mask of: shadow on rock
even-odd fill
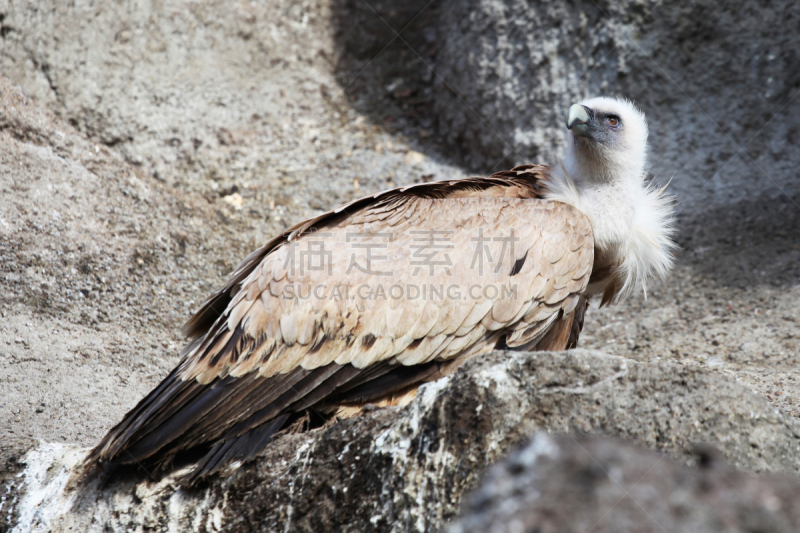
[[[777,286],[797,285],[800,279],[800,195],[790,196],[783,194],[777,196],[764,196],[728,206],[714,206],[693,216],[682,216],[679,222],[678,239],[682,252],[678,262],[687,264],[699,275],[712,280],[721,287],[733,287],[744,289],[760,285]]]
[[[433,82],[436,76],[435,63],[438,50],[438,23],[441,0],[418,0],[402,3],[383,1],[369,3],[358,0],[334,0],[332,12],[337,60],[336,77],[351,105],[361,113],[390,132],[403,134],[419,141],[420,149],[441,147],[436,131],[436,118],[433,112],[434,96]]]

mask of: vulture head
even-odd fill
[[[595,97],[570,106],[567,116],[567,144],[564,159],[555,168],[548,182],[547,198],[570,204],[586,215],[592,227],[596,248],[617,271],[620,287],[617,300],[638,289],[644,290],[649,279],[665,276],[673,262],[674,240],[673,200],[662,189],[646,183],[648,126],[644,114],[626,98]]]
[[[605,97],[597,97],[572,105],[569,109],[566,125],[569,131],[565,163],[568,172],[572,177],[598,183],[604,183],[616,181],[641,181],[645,172],[647,152],[648,127],[644,114],[629,101],[625,99]]]

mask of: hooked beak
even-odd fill
[[[578,104],[574,104],[569,109],[569,111],[566,125],[568,129],[572,131],[574,135],[579,136],[586,137],[590,136],[588,131],[591,123],[594,117],[594,112],[591,108]]]

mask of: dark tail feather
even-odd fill
[[[232,426],[223,438],[225,440],[235,438],[248,432],[253,428],[262,427],[275,417],[285,414],[289,415],[309,407],[316,403],[318,398],[331,393],[331,391],[340,381],[350,379],[353,373],[351,365],[341,366],[334,364],[312,370],[280,396],[274,399],[269,404]],[[330,383],[330,389],[324,386]]]
[[[289,413],[277,417],[264,424],[236,437],[218,442],[200,461],[189,475],[184,478],[180,482],[190,485],[218,471],[236,461],[244,462],[251,459],[264,449],[269,442],[283,426],[289,418]]]
[[[235,461],[244,462],[254,457],[263,450],[276,433],[281,430],[291,415],[309,408],[330,394],[337,388],[356,377],[362,371],[350,365],[343,366],[331,365],[316,370],[297,383],[294,387],[267,407],[255,413],[250,417],[233,426],[223,438],[202,458],[193,471],[182,481],[191,484],[222,469]],[[285,412],[272,419],[276,410]],[[298,395],[302,396],[300,400],[291,402]]]
[[[438,361],[421,365],[407,366],[399,366],[392,368],[387,372],[375,378],[352,387],[345,388],[332,397],[336,402],[347,403],[361,403],[370,401],[392,393],[399,392],[422,383],[441,377],[441,365]]]
[[[197,395],[193,402],[175,411],[170,418],[164,420],[157,424],[152,424],[149,420],[147,425],[152,425],[156,428],[143,435],[136,435],[136,439],[130,438],[124,443],[126,451],[130,458],[140,461],[145,460],[163,449],[166,455],[171,455],[170,451],[177,447],[176,443],[198,419],[209,412],[232,391],[223,386],[211,386]]]

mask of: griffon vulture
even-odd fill
[[[179,365],[111,430],[86,459],[88,463],[132,463],[163,469],[177,458],[201,457],[188,478],[189,482],[242,463],[262,450],[274,435],[310,412],[332,417],[365,404],[392,405],[407,400],[419,385],[445,375],[466,359],[499,348],[560,351],[576,346],[590,297],[599,296],[602,304],[616,301],[668,271],[672,263],[672,209],[670,199],[645,183],[648,129],[644,115],[626,99],[593,98],[568,108],[566,157],[552,166],[525,165],[487,177],[435,182],[391,189],[350,203],[292,227],[245,258],[222,289],[212,295],[184,327],[189,340]]]

